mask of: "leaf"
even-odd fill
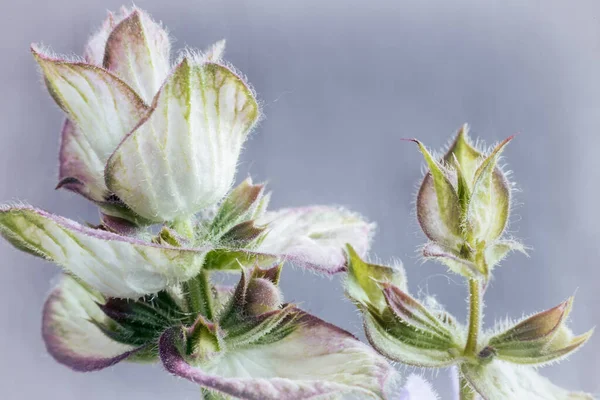
[[[280,259],[284,259],[302,267],[317,271],[331,274],[339,272],[345,269],[346,259],[344,252],[345,244],[350,244],[360,256],[364,256],[369,248],[375,225],[366,221],[362,216],[342,208],[318,206],[301,208],[291,208],[268,212],[256,221],[257,225],[266,226],[266,234],[257,247],[250,250],[261,255],[272,255]]]
[[[144,217],[154,221],[169,221],[179,218],[186,218],[202,209],[215,205],[228,191],[233,181],[240,151],[247,136],[258,119],[260,112],[253,93],[241,78],[222,65],[190,59],[186,57],[177,66],[154,99],[152,110],[137,128],[123,140],[108,162],[106,169],[106,182],[109,188],[134,211]]]
[[[190,365],[180,352],[182,338],[176,329],[167,331],[160,339],[160,354],[165,368],[170,372],[196,383],[205,388],[238,398],[269,400],[295,400],[319,398],[340,398],[345,395],[368,399],[390,398],[387,393],[397,382],[398,376],[391,366],[381,357],[348,333],[308,314],[302,315],[295,330],[281,340],[265,345],[248,346],[232,349],[210,363],[201,365]]]
[[[512,364],[500,360],[496,360],[486,365],[463,364],[460,371],[484,400],[524,399],[531,400],[593,400],[593,396],[579,392],[572,392],[555,385],[546,378],[538,374],[535,369]]]
[[[486,247],[484,256],[486,264],[490,272],[499,262],[500,262],[512,251],[518,251],[526,255],[528,254],[524,245],[516,241],[512,240],[499,240],[494,242]]]
[[[43,311],[42,334],[47,350],[59,363],[63,364],[76,371],[93,371],[109,367],[138,353],[142,348],[119,343],[107,337],[93,321],[102,322],[108,319],[103,313],[97,303],[105,301],[101,295],[84,287],[71,277],[64,275],[59,283],[53,290],[46,301]]]
[[[482,276],[482,271],[479,271],[475,263],[460,257],[451,250],[431,241],[422,248],[422,253],[425,258],[434,259],[448,267],[453,272],[466,277],[471,277],[478,278]]]
[[[184,248],[153,244],[131,237],[118,235],[107,231],[85,227],[73,221],[33,208],[23,206],[0,208],[0,233],[15,247],[56,263],[95,289],[111,297],[138,298],[146,294],[155,293],[181,281],[185,281],[198,274],[209,248]]]
[[[393,266],[388,266],[372,264],[363,261],[351,245],[347,245],[348,273],[345,283],[346,294],[354,301],[366,306],[368,305],[380,311],[387,306],[383,291],[383,284],[388,283],[399,286],[403,290],[407,291],[407,286],[405,272],[401,265]]]

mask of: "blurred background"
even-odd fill
[[[574,331],[579,334],[600,322],[600,48],[600,3],[596,1],[486,1],[312,0],[294,1],[138,0],[136,4],[164,22],[176,39],[174,49],[187,46],[204,48],[220,38],[228,39],[226,58],[247,75],[263,102],[266,117],[248,143],[238,172],[241,180],[250,173],[257,181],[267,180],[273,192],[273,208],[321,203],[347,206],[379,224],[371,255],[380,261],[403,260],[412,292],[434,295],[461,319],[466,316],[466,287],[458,276],[447,276],[442,265],[420,262],[415,249],[425,241],[414,216],[413,196],[422,175],[422,159],[415,146],[399,138],[418,137],[431,147],[440,149],[463,122],[470,122],[473,134],[489,144],[518,133],[504,154],[518,184],[510,232],[533,248],[530,259],[516,253],[502,263],[486,295],[485,323],[489,328],[494,320],[508,316],[515,318],[556,305],[570,295],[577,294],[571,320]],[[44,89],[29,51],[29,42],[42,41],[60,53],[81,53],[85,40],[102,22],[107,9],[117,10],[122,0],[2,1],[0,84],[0,200],[26,202],[80,221],[98,221],[94,206],[66,191],[53,191],[57,174],[58,135],[63,117]],[[74,374],[47,355],[40,335],[41,307],[58,268],[15,250],[2,241],[0,292],[0,399],[58,398],[63,399],[198,399],[198,387],[167,375],[159,366],[124,364],[95,374]],[[359,316],[345,299],[338,278],[323,279],[290,267],[284,271],[283,286],[286,298],[363,338]],[[543,369],[544,374],[565,387],[600,393],[600,338],[597,334],[582,350],[563,363]],[[424,373],[435,382],[444,400],[449,398],[447,372]]]

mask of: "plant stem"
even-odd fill
[[[196,319],[198,314],[203,315],[207,320],[212,320],[214,316],[213,303],[212,299],[211,286],[208,273],[206,270],[202,270],[197,276],[189,280],[184,283],[184,295],[190,315],[189,320],[191,325]]]
[[[475,392],[471,389],[466,380],[462,375],[459,375],[459,399],[462,400],[474,400],[475,398]]]
[[[194,239],[194,230],[193,221],[190,219],[178,219],[171,222],[172,227],[177,233],[186,238],[190,239]]]
[[[469,356],[476,356],[477,354],[478,337],[481,323],[481,284],[479,280],[471,278],[469,281],[469,302],[470,306],[469,313],[469,324],[467,342],[464,351],[464,355]]]

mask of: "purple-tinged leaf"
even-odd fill
[[[530,400],[594,400],[592,395],[579,392],[572,392],[555,385],[546,378],[537,373],[535,369],[513,364],[499,360],[495,360],[485,365],[470,364],[466,363],[462,365],[461,372],[478,394],[485,400],[525,399]]]
[[[160,340],[160,353],[163,364],[168,371],[196,383],[205,388],[230,396],[251,400],[294,400],[351,396],[376,399],[395,399],[392,394],[397,393],[398,375],[384,359],[348,333],[308,314],[303,314],[293,332],[277,342],[230,349],[220,357],[211,362],[199,365],[190,365],[179,350],[184,339],[180,329],[174,328],[164,333]]]
[[[20,249],[42,257],[59,265],[95,289],[111,297],[138,298],[146,294],[155,293],[179,282],[188,280],[199,273],[208,248],[185,248],[154,244],[127,236],[123,236],[103,230],[88,228],[68,219],[29,207],[22,206],[0,208],[0,233],[11,243]]]
[[[101,295],[85,288],[73,278],[65,275],[49,295],[43,310],[42,335],[48,351],[58,362],[65,365],[74,370],[83,372],[99,370],[110,366],[136,355],[142,349],[114,341],[105,335],[102,331],[93,321],[104,322],[107,318],[98,305],[104,301]]]

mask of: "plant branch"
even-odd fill
[[[472,278],[469,281],[469,302],[470,306],[469,311],[469,322],[467,342],[464,351],[464,355],[469,356],[476,356],[477,354],[478,337],[481,323],[481,284],[479,280]]]

